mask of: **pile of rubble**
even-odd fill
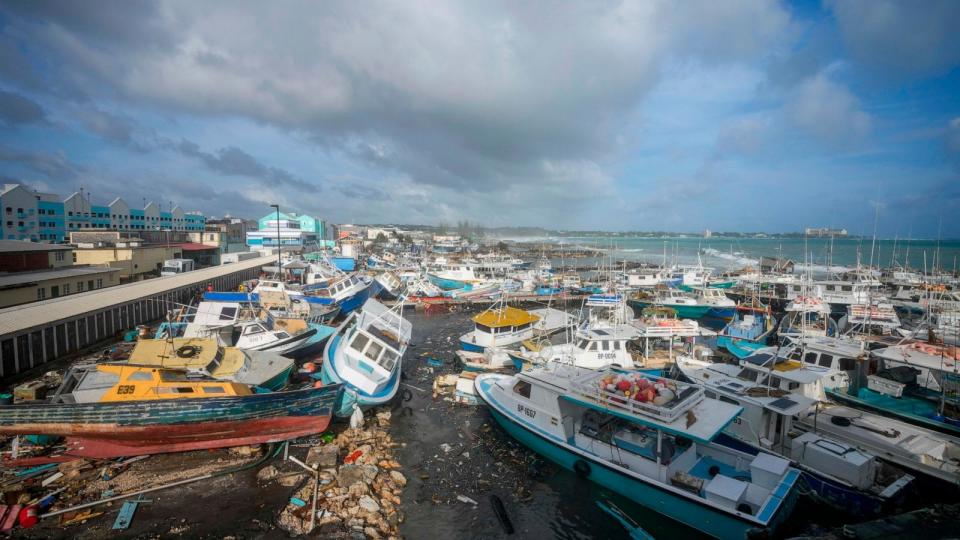
[[[293,535],[317,533],[327,537],[399,538],[398,526],[404,519],[399,509],[401,492],[406,483],[406,477],[399,471],[400,465],[393,457],[394,442],[388,432],[391,415],[390,411],[380,411],[366,428],[344,430],[330,442],[311,447],[304,462],[292,456],[290,460],[298,464],[303,472],[294,476],[296,488],[279,517],[279,526]],[[257,477],[262,481],[273,481],[284,477],[275,466],[269,466],[260,470]]]

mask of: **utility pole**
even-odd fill
[[[280,210],[278,204],[269,205],[276,210],[276,215],[277,231],[278,235],[277,239],[278,249],[278,276],[282,279],[282,262],[281,254],[282,256],[280,233]]]

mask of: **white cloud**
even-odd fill
[[[822,72],[817,75],[803,80],[795,89],[786,106],[787,115],[794,125],[808,134],[825,142],[836,143],[852,143],[868,134],[871,128],[872,122],[871,116],[862,110],[859,100],[844,86],[829,79],[826,73]]]

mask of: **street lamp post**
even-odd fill
[[[278,252],[278,276],[283,280],[282,271],[282,260],[281,256],[282,254],[280,234],[280,212],[278,204],[269,205],[276,210],[277,217],[276,218],[277,228],[278,238],[277,236]]]

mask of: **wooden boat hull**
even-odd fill
[[[42,434],[68,437],[66,454],[78,457],[102,458],[193,450],[275,442],[322,432],[328,427],[334,410],[342,396],[342,387],[337,385],[293,391],[213,398],[191,398],[105,403],[16,405],[0,407],[0,434]]]

